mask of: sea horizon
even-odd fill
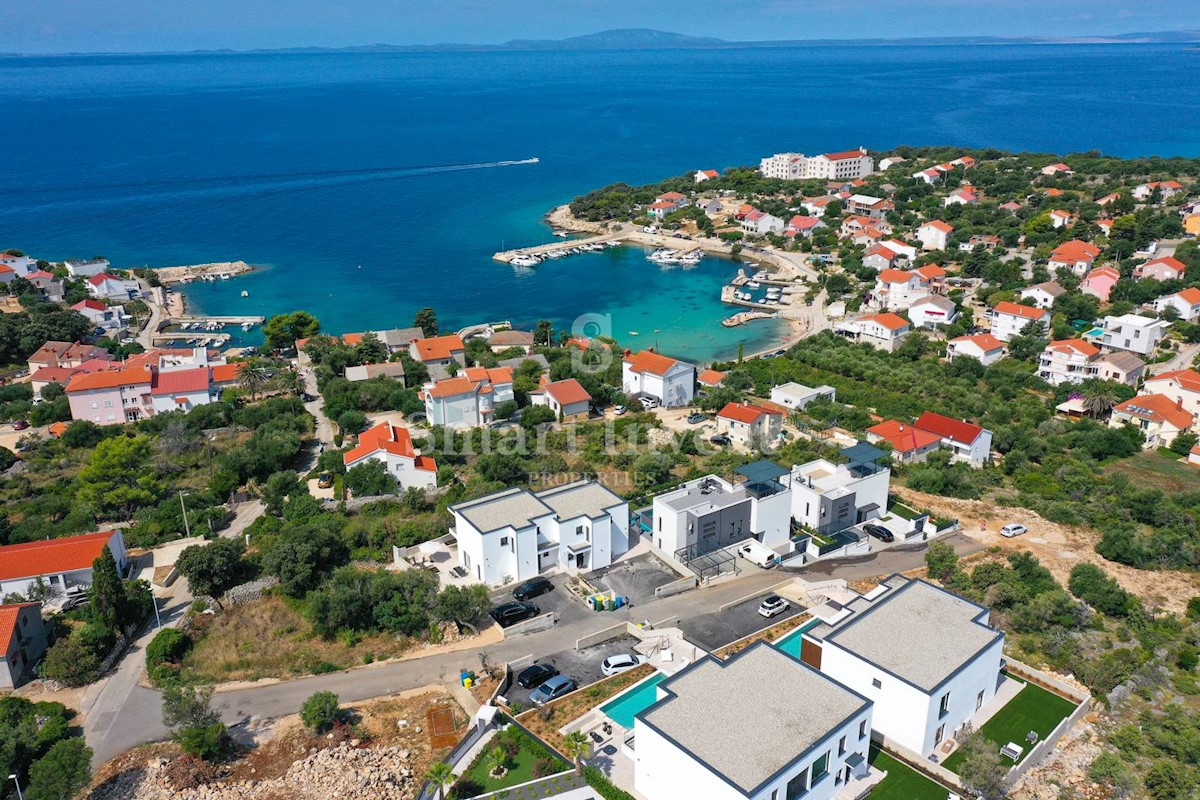
[[[242,260],[267,267],[241,278],[186,287],[192,307],[214,314],[271,314],[307,308],[333,333],[407,326],[418,308],[434,306],[447,329],[505,318],[524,328],[545,317],[562,330],[581,317],[611,318],[611,333],[628,346],[645,346],[649,328],[665,352],[705,362],[771,346],[787,326],[769,321],[726,330],[718,322],[738,309],[719,303],[720,287],[738,267],[709,258],[697,270],[663,270],[629,247],[560,259],[524,273],[490,259],[494,251],[552,240],[543,216],[554,207],[611,182],[646,183],[700,169],[746,165],[779,151],[828,152],[862,145],[876,152],[898,146],[931,144],[1055,153],[1099,150],[1117,156],[1200,156],[1200,89],[1176,81],[1199,56],[1178,45],[1023,45],[847,48],[252,54],[235,60],[211,55],[33,57],[0,61],[0,97],[23,124],[0,130],[11,185],[21,188],[0,212],[0,244],[52,260],[104,254],[119,268]],[[481,166],[533,157],[538,164]]]

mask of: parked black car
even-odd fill
[[[894,535],[888,528],[875,524],[866,524],[861,527],[867,534],[884,542],[890,543],[894,541]]]
[[[522,601],[527,600],[545,593],[551,591],[554,587],[551,581],[544,577],[536,577],[522,583],[513,589],[512,594],[515,600]]]
[[[542,663],[536,663],[525,669],[520,672],[517,678],[517,683],[522,687],[528,689],[533,689],[540,685],[550,678],[560,673],[553,665]]]
[[[723,434],[719,434],[711,437],[710,442],[717,445],[725,446],[731,444],[731,439],[727,436]]]
[[[519,622],[538,616],[540,612],[537,606],[531,603],[511,602],[496,607],[490,612],[490,616],[502,627],[508,627]]]

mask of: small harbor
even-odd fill
[[[218,262],[203,264],[155,268],[154,272],[160,282],[165,285],[174,284],[186,284],[198,281],[209,282],[214,282],[218,280],[227,280],[253,271],[254,267],[243,260],[242,261]]]

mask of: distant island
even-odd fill
[[[615,29],[561,39],[517,39],[498,44],[449,43],[400,45],[382,43],[341,47],[308,46],[285,48],[242,50],[227,49],[159,52],[155,53],[63,53],[58,55],[151,55],[174,54],[199,55],[355,53],[566,51],[635,49],[642,50],[687,49],[738,49],[803,47],[1006,45],[1029,44],[1192,44],[1200,42],[1200,30],[1188,30],[1126,33],[1107,36],[1056,37],[947,37],[738,41],[709,37],[700,37],[652,29],[636,28],[632,29]],[[0,57],[20,57],[21,54],[0,53]]]

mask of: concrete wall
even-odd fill
[[[552,628],[556,623],[554,615],[550,612],[516,624],[504,629],[504,635],[506,639],[514,637],[543,631]]]
[[[695,576],[691,576],[665,584],[656,588],[655,593],[656,597],[668,597],[694,589],[697,585],[697,580]]]

